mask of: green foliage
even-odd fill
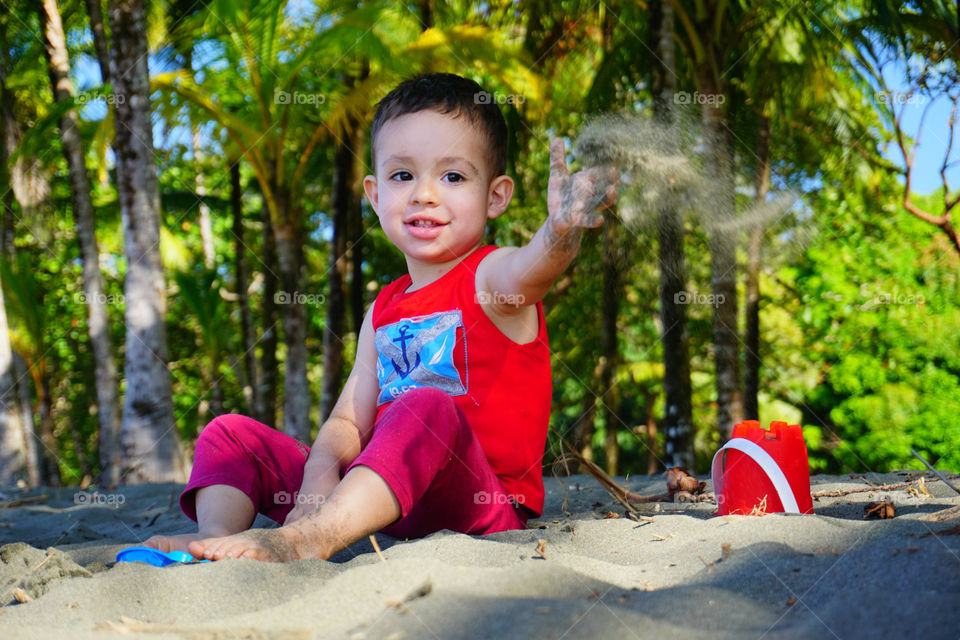
[[[946,468],[957,468],[960,458],[951,443],[957,440],[956,424],[950,418],[959,407],[957,353],[960,346],[960,310],[956,308],[958,262],[926,225],[915,219],[870,214],[867,203],[850,196],[837,205],[837,186],[824,189],[817,200],[831,204],[832,216],[822,222],[823,233],[807,251],[809,262],[793,271],[795,283],[804,296],[799,321],[813,349],[807,359],[822,372],[817,385],[806,392],[804,415],[809,432],[819,431],[811,450],[823,469],[854,471],[915,467],[919,464],[910,452],[911,447]]]

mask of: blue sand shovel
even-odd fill
[[[210,560],[198,560],[188,553],[183,551],[162,552],[156,549],[145,547],[130,547],[119,552],[116,557],[116,562],[127,562],[138,561],[147,563],[158,567],[162,567],[178,563],[203,562],[210,562]]]

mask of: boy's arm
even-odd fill
[[[359,336],[355,363],[329,418],[322,425],[305,465],[303,478],[297,503],[284,523],[288,524],[315,510],[340,482],[340,473],[353,461],[370,439],[376,415],[376,400],[379,388],[376,372],[376,356],[371,306],[364,319]]]
[[[563,141],[555,138],[551,144],[551,170],[548,188],[548,217],[529,243],[519,248],[509,247],[493,252],[485,262],[485,269],[478,273],[478,291],[484,291],[500,312],[515,312],[524,306],[534,304],[542,299],[559,276],[577,255],[583,227],[593,228],[603,224],[603,217],[594,212],[612,205],[616,197],[617,173],[612,169],[593,168],[570,175],[567,169]]]

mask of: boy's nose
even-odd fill
[[[412,204],[427,205],[431,205],[436,204],[436,192],[429,180],[418,180],[412,195]]]

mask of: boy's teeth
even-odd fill
[[[416,226],[435,226],[435,223],[431,221],[425,220],[415,220],[412,224]]]

